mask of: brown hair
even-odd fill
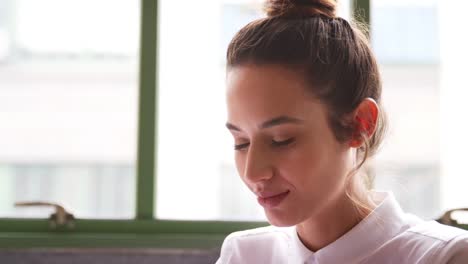
[[[375,100],[379,106],[380,111],[375,133],[369,138],[364,134],[360,135],[364,142],[363,146],[358,149],[356,158],[361,160],[358,166],[350,173],[351,177],[358,173],[368,157],[373,156],[380,144],[383,137],[386,125],[385,115],[381,103],[381,81],[377,63],[371,49],[366,35],[355,22],[351,24],[344,19],[336,17],[336,2],[332,0],[268,0],[265,9],[267,17],[253,21],[242,28],[234,37],[230,43],[227,52],[227,64],[228,70],[233,67],[248,64],[274,64],[283,65],[302,74],[309,85],[311,93],[327,106],[329,117],[329,124],[338,141],[343,142],[350,140],[357,125],[352,121],[346,121],[345,116],[353,112],[364,99],[371,98]],[[358,210],[363,213],[370,209],[367,201],[355,193],[358,187],[352,185],[358,181],[348,181],[347,194],[356,205]],[[359,178],[361,182],[369,182],[369,178]]]

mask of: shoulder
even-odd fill
[[[441,247],[437,255],[441,258],[439,263],[464,264],[468,263],[468,231],[461,229],[444,225],[438,224],[437,222],[437,237],[442,238],[444,242]]]
[[[417,236],[424,237],[431,240],[435,240],[443,242],[447,242],[455,238],[468,234],[468,232],[465,230],[441,224],[435,221],[426,221],[412,227],[407,230],[407,232],[411,233]]]
[[[441,255],[444,255],[447,260],[447,263],[456,264],[468,263],[468,231],[467,234],[462,235],[458,236],[448,243],[444,248],[441,253]]]
[[[418,245],[422,249],[432,253],[428,254],[437,263],[451,263],[455,264],[462,263],[468,263],[468,231],[462,229],[440,224],[434,221],[428,221],[415,226],[407,230],[407,233],[413,237],[413,243]]]
[[[250,260],[251,263],[255,263],[256,258],[257,259],[264,261],[265,256],[270,256],[274,253],[278,253],[285,250],[288,246],[290,238],[288,228],[282,228],[271,226],[265,227],[235,232],[226,237],[222,245],[220,257],[217,263],[240,263],[241,260]]]

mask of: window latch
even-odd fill
[[[444,213],[443,216],[436,220],[438,222],[446,225],[455,226],[459,226],[461,223],[452,217],[452,214],[458,212],[468,212],[468,208],[458,208],[456,209],[450,210]]]
[[[27,206],[50,206],[55,208],[55,212],[50,215],[49,220],[49,224],[50,228],[55,229],[59,227],[64,227],[72,229],[75,225],[75,219],[73,215],[74,214],[69,213],[64,207],[60,205],[55,203],[43,202],[38,201],[36,202],[17,202],[16,201],[15,206],[22,206],[20,207]]]

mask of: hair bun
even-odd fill
[[[330,18],[336,18],[336,5],[337,5],[335,0],[267,0],[265,6],[265,10],[268,17],[275,17],[279,16],[286,17],[307,17],[319,15],[323,15]]]

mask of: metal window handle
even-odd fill
[[[461,223],[458,223],[458,221],[452,218],[452,213],[455,212],[460,211],[464,211],[468,212],[468,208],[458,208],[456,209],[450,210],[444,213],[443,216],[436,220],[438,222],[447,225],[453,226],[457,226]]]
[[[69,213],[64,207],[58,204],[47,202],[42,202],[38,201],[36,202],[17,202],[16,201],[15,206],[19,207],[28,206],[51,206],[55,208],[55,212],[54,213],[50,215],[49,220],[50,226],[51,228],[55,228],[63,226],[65,226],[69,228],[73,228],[74,226],[74,222],[75,218],[74,218],[73,214]]]

